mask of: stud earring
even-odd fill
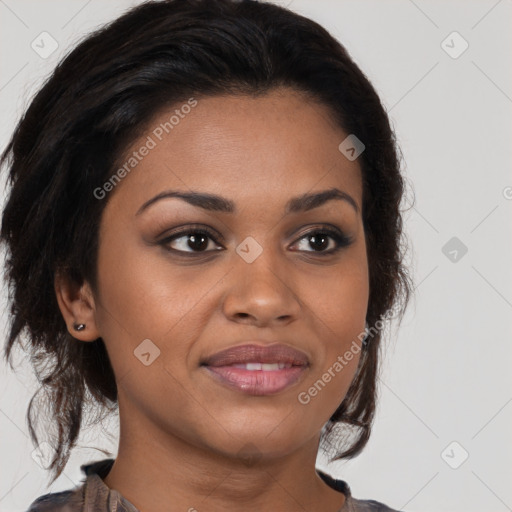
[[[81,331],[86,328],[85,324],[80,324],[74,323],[73,328],[77,331]]]

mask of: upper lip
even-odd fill
[[[263,346],[252,343],[231,347],[216,353],[204,360],[201,364],[214,367],[226,366],[234,364],[243,364],[252,362],[267,363],[285,363],[300,366],[309,366],[309,357],[303,352],[286,345],[277,343],[275,344]]]

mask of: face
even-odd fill
[[[101,220],[98,265],[98,295],[94,296],[94,321],[109,353],[118,387],[121,422],[142,430],[153,439],[180,439],[201,449],[232,456],[250,442],[263,456],[283,456],[315,437],[343,399],[355,373],[359,358],[360,334],[364,329],[369,293],[366,249],[362,218],[362,184],[359,163],[347,160],[337,147],[348,136],[329,120],[327,109],[288,89],[279,89],[258,98],[239,96],[199,98],[191,109],[178,105],[159,114],[124,156],[130,170],[103,200],[108,201]],[[207,357],[227,348],[252,342],[264,346],[278,342],[306,354],[310,364],[288,387],[269,394],[251,394],[226,384],[201,364]],[[203,208],[171,194],[153,199],[168,192],[207,194],[223,197],[225,202],[203,201]],[[303,204],[295,200],[293,209],[285,210],[292,199],[335,189],[341,192],[337,197]],[[169,122],[176,109],[181,113]]]

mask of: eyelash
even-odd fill
[[[186,229],[178,232],[162,240],[159,244],[163,246],[168,252],[177,253],[186,257],[193,257],[198,254],[205,254],[212,251],[184,251],[173,249],[168,247],[169,243],[185,236],[195,234],[203,235],[211,239],[214,243],[219,244],[216,238],[218,235],[207,228],[191,226]],[[325,226],[320,228],[315,228],[300,237],[297,242],[313,235],[321,234],[326,235],[334,240],[336,244],[335,248],[328,251],[305,251],[326,257],[335,254],[352,243],[352,238],[344,234],[336,229]]]

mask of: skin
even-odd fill
[[[369,294],[368,269],[362,216],[362,182],[359,164],[344,157],[337,148],[347,135],[329,119],[327,108],[283,87],[260,97],[236,96],[198,98],[198,105],[173,128],[150,152],[103,200],[108,201],[100,225],[97,295],[86,282],[79,286],[59,276],[54,283],[60,307],[71,334],[81,343],[103,337],[117,381],[121,429],[118,456],[105,482],[144,512],[179,511],[271,510],[333,512],[342,508],[346,497],[323,482],[315,469],[321,429],[345,397],[356,370],[360,354],[356,354],[307,405],[299,402],[298,394],[309,389],[350,347],[364,329]],[[279,341],[306,352],[311,364],[301,381],[272,396],[253,396],[219,385],[200,364],[206,356],[253,339],[263,344]],[[136,216],[141,205],[164,190],[197,191],[221,195],[234,202],[239,213],[208,212],[176,198],[161,199]],[[290,198],[335,187],[352,196],[358,211],[346,200],[332,200],[308,211],[284,215],[284,206]],[[159,244],[175,228],[193,224],[211,228],[225,239],[206,239],[208,245],[191,244],[186,233],[166,246],[193,256],[174,254]],[[321,255],[337,245],[331,237],[319,250],[307,235],[327,224],[334,225],[352,238],[351,244],[328,256]],[[249,235],[264,249],[256,260],[249,264],[234,250]],[[147,367],[133,353],[144,339],[150,339],[161,352]],[[159,113],[143,136],[126,151],[127,156],[142,146],[153,129],[170,118],[176,106]],[[72,329],[73,321],[87,324],[81,333]],[[241,457],[249,451],[253,458]]]

